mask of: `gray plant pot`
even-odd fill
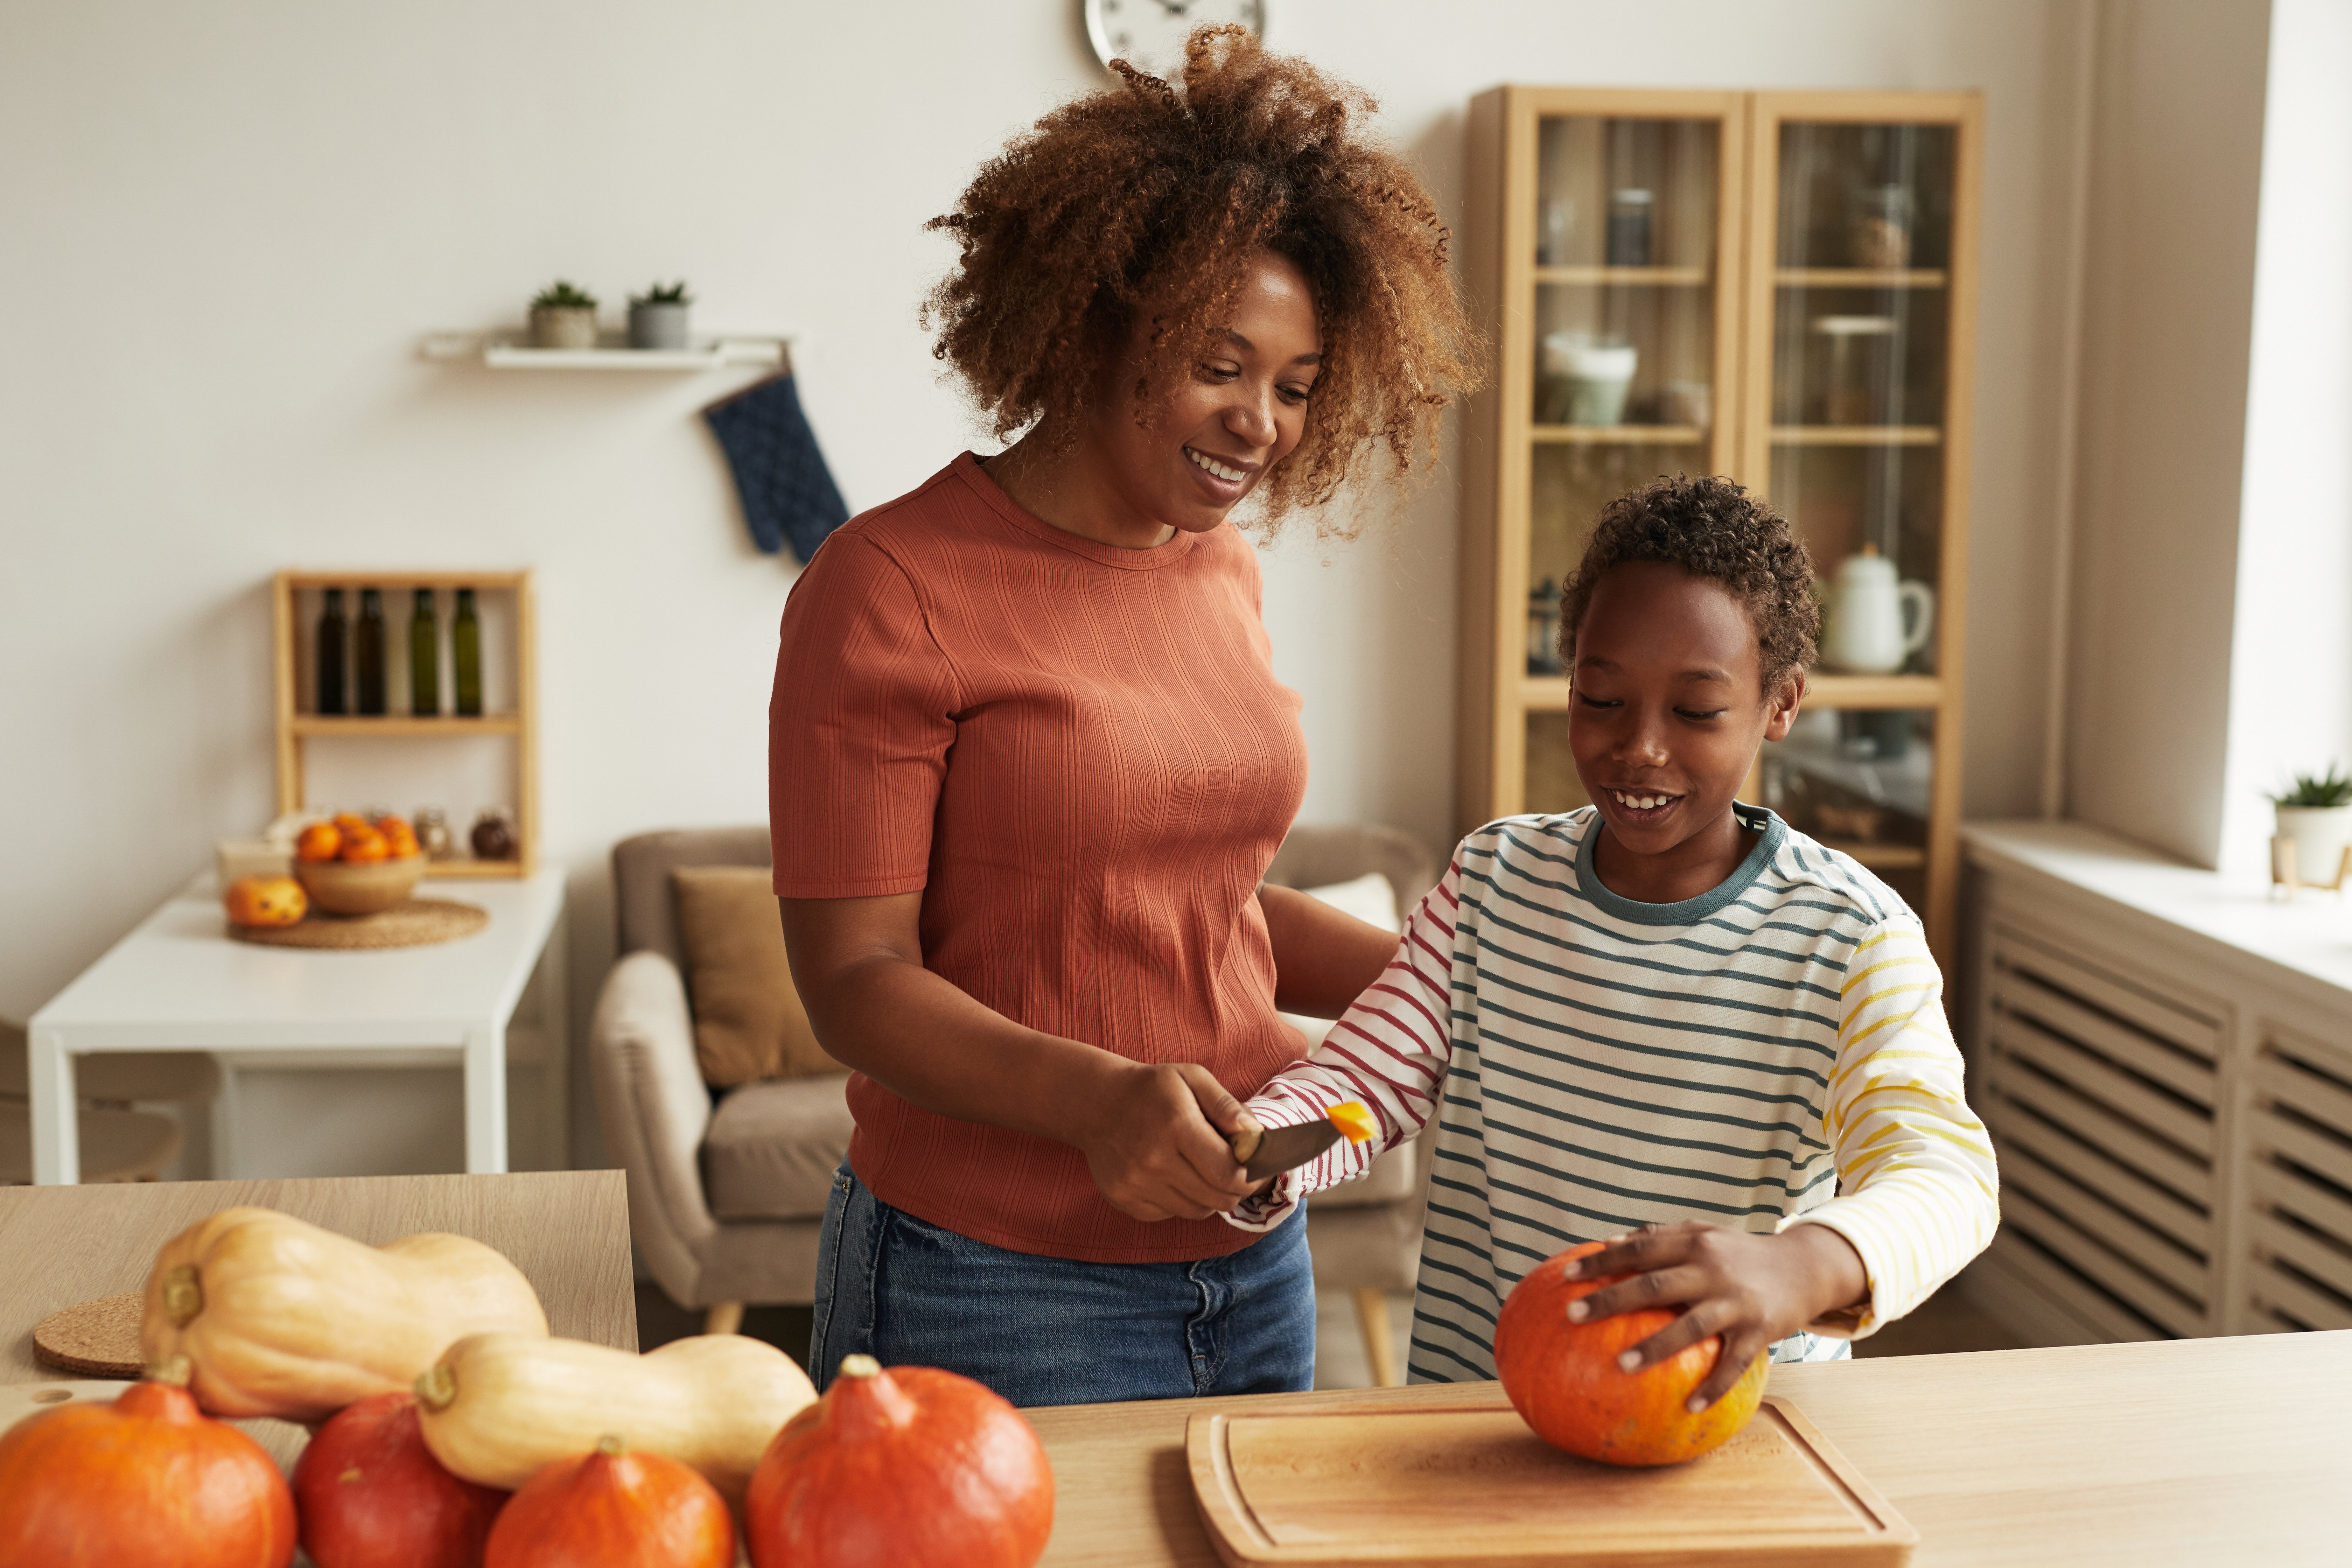
[[[688,346],[688,320],[690,305],[683,302],[652,302],[632,300],[628,312],[630,346],[636,350],[686,350]]]
[[[534,306],[530,314],[530,335],[534,346],[544,349],[583,350],[595,348],[598,339],[596,314],[593,308],[578,307],[553,308]]]

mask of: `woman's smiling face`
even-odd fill
[[[1162,542],[1169,528],[1195,532],[1211,530],[1299,444],[1305,430],[1308,399],[1318,372],[1321,346],[1317,316],[1307,281],[1294,262],[1261,252],[1250,259],[1221,345],[1200,363],[1143,426],[1137,424],[1131,393],[1149,322],[1139,323],[1091,417],[1087,440],[1097,447],[1119,513],[1116,543],[1146,546]]]

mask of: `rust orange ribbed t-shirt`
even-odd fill
[[[1055,529],[1014,504],[967,453],[912,493],[849,521],[828,539],[796,582],[785,609],[771,719],[771,812],[776,892],[791,899],[922,893],[920,929],[926,967],[1009,1019],[1146,1062],[1199,1062],[1243,1098],[1304,1051],[1304,1040],[1276,1017],[1271,947],[1255,889],[1300,805],[1307,765],[1297,697],[1273,676],[1255,552],[1229,524],[1142,551],[1110,547]],[[1097,1262],[1183,1261],[1230,1253],[1254,1238],[1218,1220],[1142,1223],[1110,1206],[1071,1145],[922,1110],[861,1074],[851,1078],[852,1169],[880,1199],[927,1221],[1008,1249]]]

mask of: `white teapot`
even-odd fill
[[[1934,626],[1935,597],[1933,590],[1920,581],[1898,580],[1894,563],[1868,544],[1841,563],[1834,582],[1823,585],[1825,621],[1820,651],[1822,662],[1833,669],[1879,675],[1898,670],[1911,654],[1926,646]]]

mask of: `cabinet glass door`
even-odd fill
[[[1574,567],[1600,508],[1657,474],[1725,472],[1737,450],[1731,427],[1734,288],[1727,276],[1725,237],[1735,229],[1727,200],[1727,120],[1561,112],[1537,117],[1532,221],[1531,405],[1527,418],[1527,531],[1524,565],[1528,611],[1523,810],[1557,812],[1585,803],[1565,746],[1567,681],[1557,641],[1559,591]]]

